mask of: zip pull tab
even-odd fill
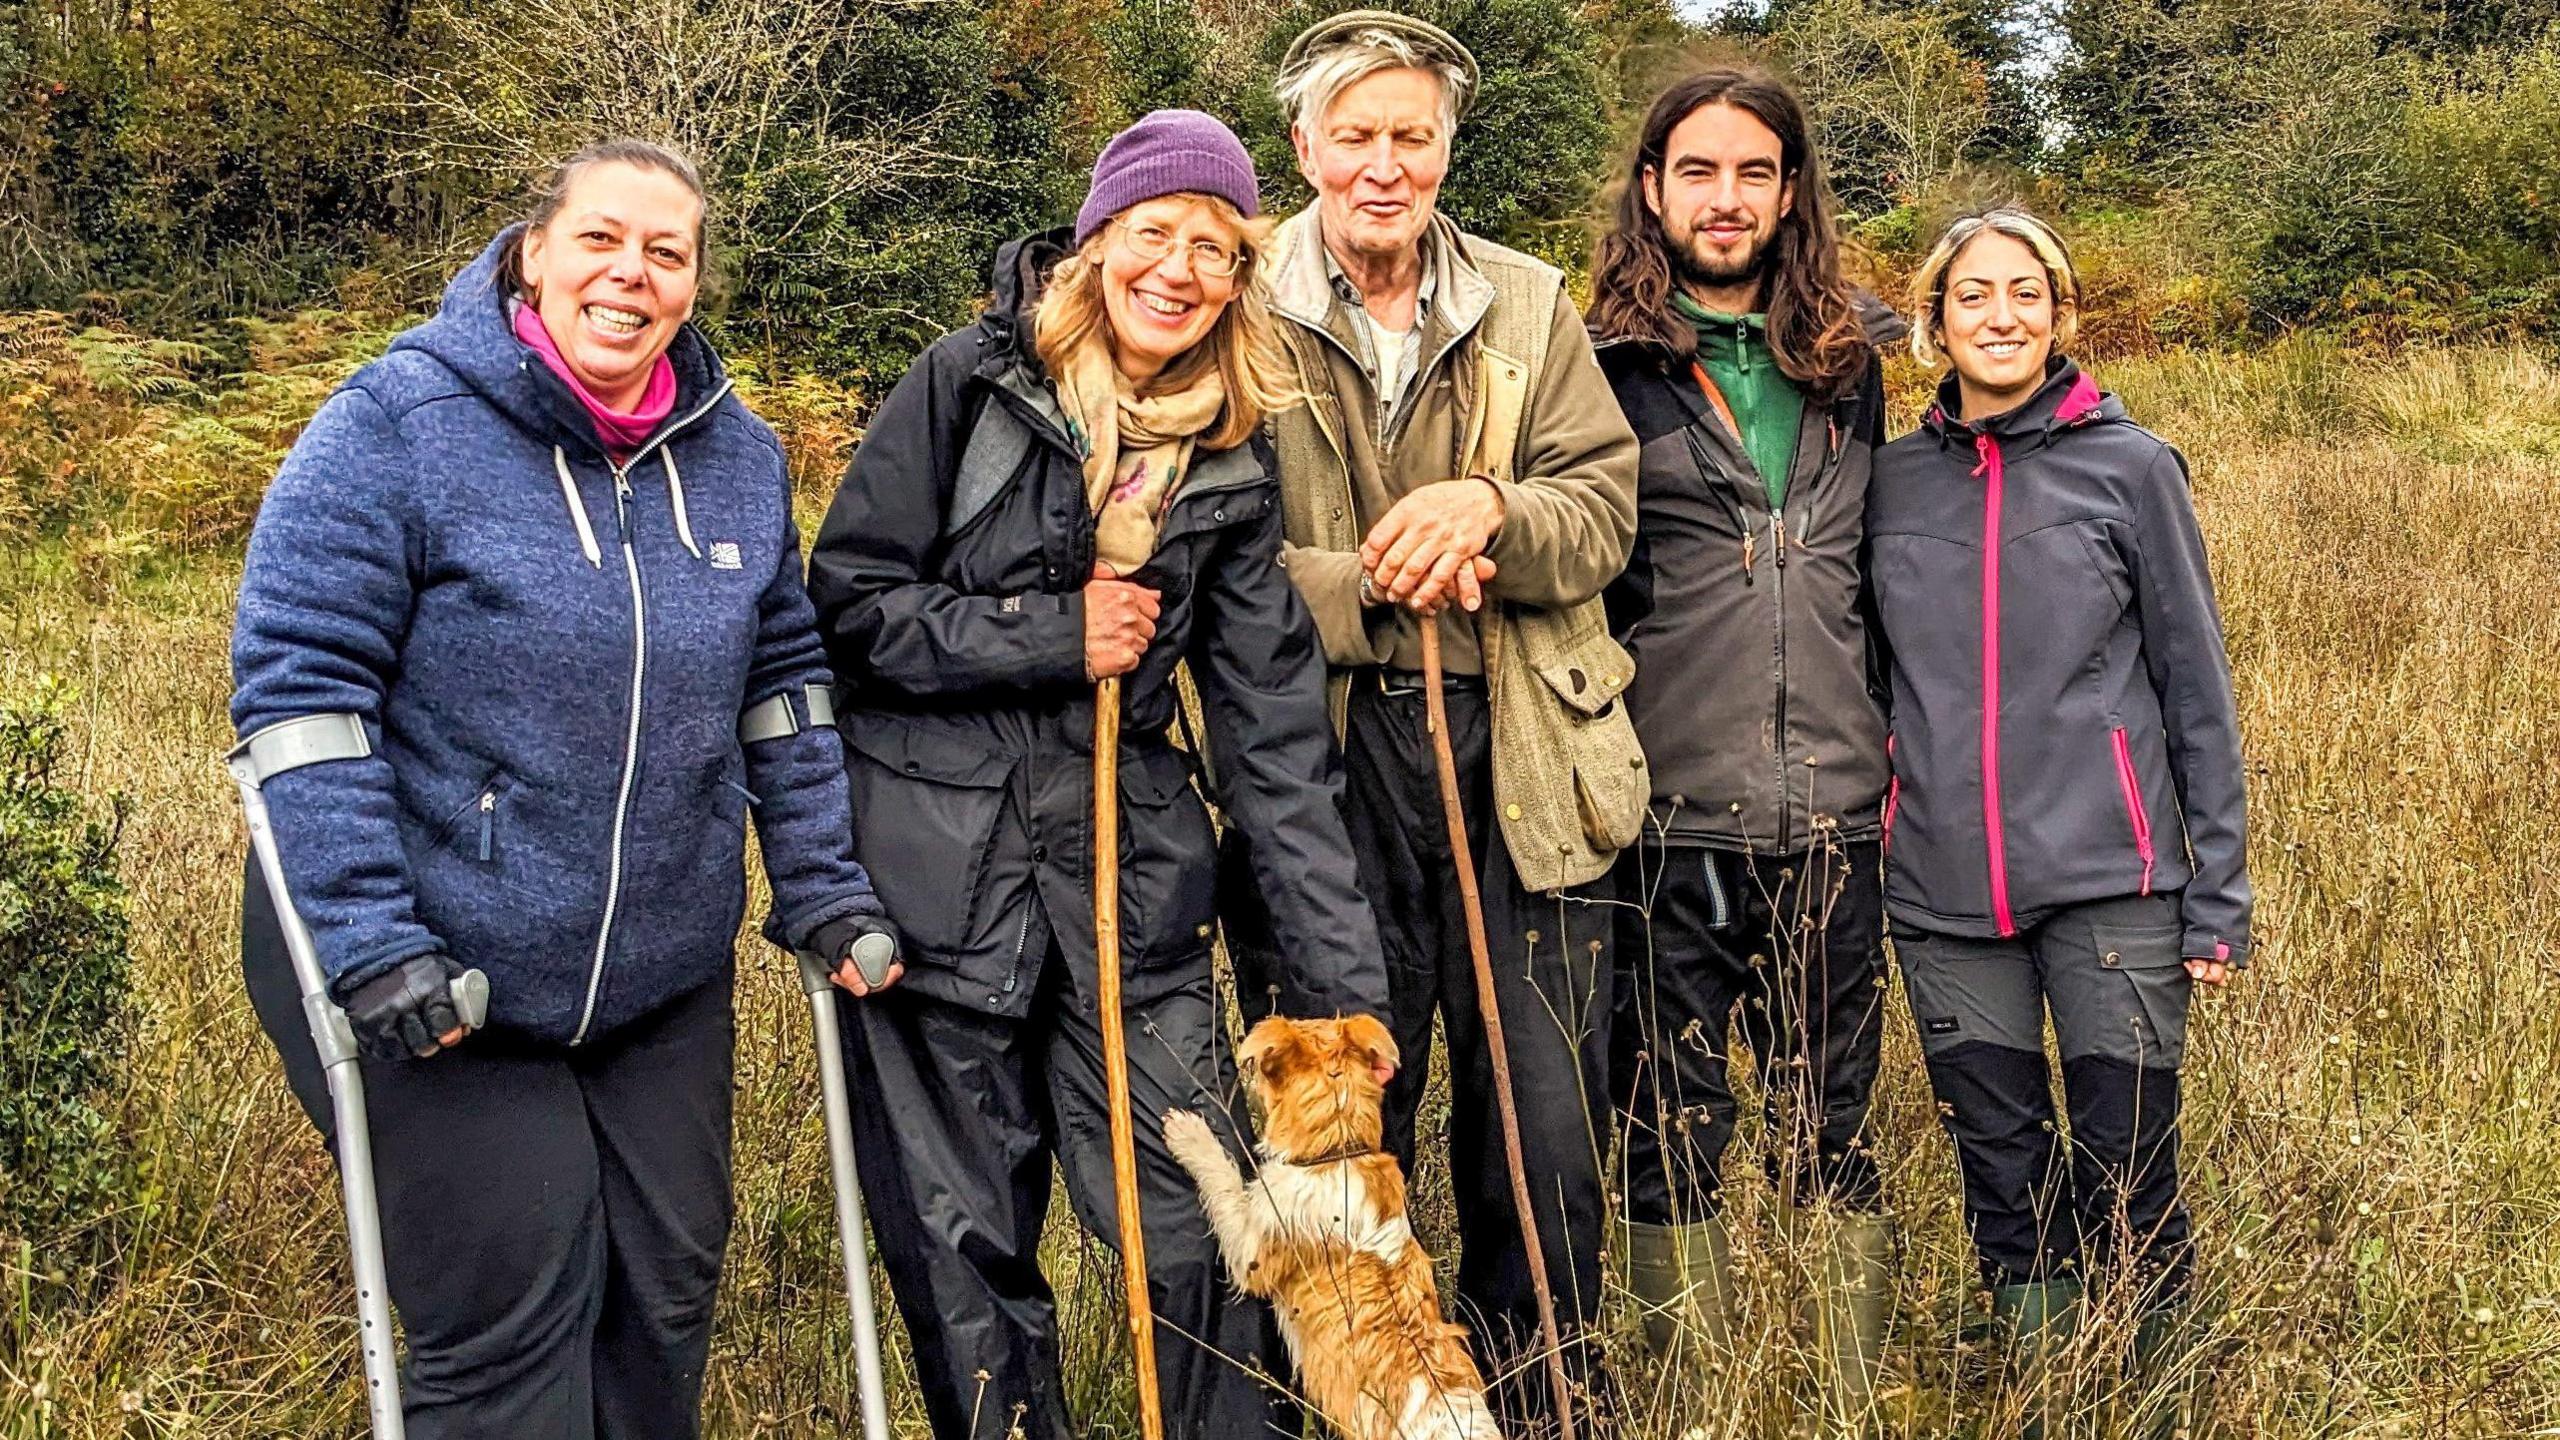
[[[1784,570],[1788,538],[1782,511],[1771,511],[1771,524],[1774,536],[1775,562],[1777,569]]]
[[[495,793],[493,789],[482,792],[478,806],[480,817],[479,846],[479,860],[484,863],[491,861],[493,854],[493,837]]]
[[[627,511],[627,504],[633,493],[625,470],[617,465],[614,470],[617,525],[620,538],[627,543],[632,536]]]
[[[1747,584],[1754,570],[1756,552],[1756,530],[1747,527],[1742,534],[1742,560]]]

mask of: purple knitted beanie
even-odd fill
[[[1258,178],[1251,158],[1236,135],[1218,119],[1196,110],[1166,109],[1149,113],[1112,138],[1098,155],[1088,195],[1077,213],[1074,242],[1080,247],[1119,214],[1145,201],[1176,193],[1200,193],[1224,198],[1248,219],[1259,215]]]

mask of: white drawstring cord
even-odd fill
[[[702,558],[702,553],[695,541],[690,528],[683,488],[670,445],[662,445],[660,453],[669,485],[674,523],[681,543],[698,560]]]
[[[565,459],[565,452],[555,443],[554,451],[555,469],[563,495],[574,523],[582,553],[592,566],[601,569],[601,554],[575,483]]]

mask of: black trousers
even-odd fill
[[[404,1412],[411,1440],[677,1440],[700,1435],[699,1411],[716,1294],[731,1218],[732,994],[727,970],[716,980],[576,1050],[485,1032],[428,1060],[362,1061],[390,1292],[408,1347],[402,1375]],[[306,1114],[331,1139],[329,1100],[272,905],[253,867],[244,896],[243,968],[254,1006]]]
[[[2091,1264],[2143,1288],[2149,1304],[2171,1303],[2184,1296],[2192,1264],[2190,1225],[2177,1174],[2180,1077],[2192,980],[2183,968],[2179,898],[2169,893],[2070,906],[2009,940],[1964,938],[1895,927],[1895,943],[1933,1087],[1957,1149],[1971,1230],[1986,1287],[2060,1278]],[[2067,1139],[2054,1114],[2044,1040],[2047,1009],[2060,1049],[2069,1126]]]
[[[1018,1433],[1033,1440],[1068,1440],[1077,1435],[1062,1395],[1056,1302],[1038,1254],[1057,1162],[1082,1228],[1116,1249],[1119,1239],[1100,1039],[1094,1002],[1053,947],[1029,1019],[1009,1019],[896,989],[862,1001],[841,996],[861,1177],[874,1235],[910,1334],[925,1405],[937,1440],[993,1440]],[[1203,1113],[1241,1158],[1250,1148],[1236,1098],[1234,1060],[1204,955],[1195,981],[1124,1010],[1142,1211],[1167,1434],[1187,1440],[1239,1440],[1297,1432],[1296,1409],[1284,1397],[1290,1367],[1267,1305],[1236,1296],[1192,1182],[1163,1143],[1162,1115],[1175,1107]],[[1108,1303],[1116,1316],[1123,1305],[1116,1285]]]
[[[1737,1101],[1729,1080],[1729,1039],[1737,1018],[1762,1090],[1768,1174],[1783,1198],[1822,1198],[1863,1213],[1882,1209],[1881,1183],[1866,1123],[1880,1061],[1885,968],[1879,846],[1867,841],[1778,858],[1694,847],[1644,845],[1621,858],[1622,896],[1637,907],[1620,911],[1611,1088],[1625,1125],[1624,1198],[1628,1219],[1653,1226],[1695,1223],[1719,1213],[1722,1160],[1737,1128]]]
[[[1449,1165],[1463,1243],[1456,1288],[1490,1373],[1513,1372],[1494,1397],[1517,1431],[1535,1426],[1549,1403],[1542,1367],[1519,1362],[1541,1346],[1536,1302],[1518,1223],[1472,961],[1421,690],[1373,672],[1354,677],[1346,743],[1346,818],[1364,889],[1377,915],[1390,983],[1390,1023],[1404,1061],[1386,1096],[1386,1141],[1411,1175],[1435,1017],[1446,1036],[1450,1080]],[[1561,1330],[1577,1366],[1586,1363],[1576,1333],[1599,1320],[1604,1199],[1601,1174],[1609,1107],[1605,1088],[1614,882],[1610,877],[1553,895],[1523,890],[1495,820],[1487,701],[1480,689],[1454,682],[1446,692],[1449,730],[1482,901],[1532,1203]]]

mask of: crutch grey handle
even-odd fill
[[[898,948],[893,937],[876,931],[859,937],[850,947],[847,955],[866,984],[875,988],[884,984],[898,958]],[[805,993],[815,995],[823,992],[831,982],[838,964],[812,951],[797,952]]]
[[[454,976],[450,983],[450,994],[462,1026],[467,1030],[478,1031],[486,1025],[490,983],[484,973],[475,968]]]

